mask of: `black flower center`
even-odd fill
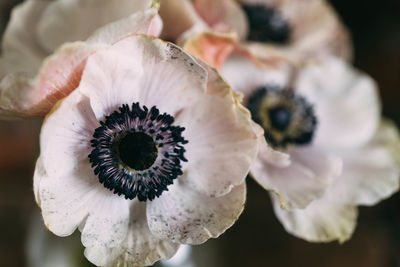
[[[181,161],[187,161],[184,155],[185,150],[183,145],[189,142],[182,137],[183,127],[173,126],[174,118],[166,113],[161,114],[158,109],[154,106],[149,110],[146,106],[140,107],[139,103],[134,103],[131,108],[127,105],[123,105],[117,110],[100,122],[101,126],[95,129],[91,143],[93,149],[89,156],[94,172],[99,178],[99,182],[116,194],[124,195],[126,199],[133,199],[137,197],[140,201],[152,200],[160,196],[175,179],[182,174]]]
[[[254,121],[260,124],[265,129],[265,138],[269,144],[276,148],[286,148],[289,144],[296,145],[304,145],[311,142],[317,125],[317,120],[314,111],[313,106],[308,103],[305,98],[298,95],[291,91],[281,89],[274,87],[267,86],[258,88],[248,101],[248,107],[253,117]]]
[[[142,132],[133,132],[128,134],[122,138],[118,144],[119,154],[122,161],[124,163],[134,170],[143,170],[147,169],[152,166],[156,159],[158,154],[157,148],[152,138],[148,135]]]
[[[286,130],[290,124],[292,117],[292,111],[288,108],[284,106],[275,106],[277,107],[270,108],[268,111],[271,124],[272,127],[282,131]]]
[[[251,41],[264,42],[272,42],[280,44],[284,44],[288,42],[290,38],[291,29],[288,22],[282,15],[279,11],[274,8],[271,8],[261,4],[243,4],[242,7],[246,14],[248,19],[249,25],[249,33],[247,38]]]

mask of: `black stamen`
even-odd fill
[[[288,144],[299,145],[303,145],[311,143],[315,129],[317,125],[317,119],[314,112],[313,106],[308,103],[305,98],[295,94],[291,91],[281,89],[276,87],[267,86],[258,88],[248,101],[248,107],[253,116],[253,120],[263,126],[265,133],[265,138],[269,144],[276,148],[285,148]]]
[[[184,156],[185,149],[183,145],[189,142],[182,137],[183,127],[173,126],[174,118],[166,113],[160,114],[159,110],[153,106],[150,110],[146,107],[141,108],[139,103],[134,103],[130,109],[128,105],[123,105],[116,111],[105,118],[95,130],[91,144],[94,149],[89,156],[94,172],[99,178],[99,182],[116,194],[123,194],[128,200],[136,197],[141,201],[151,200],[160,196],[175,179],[182,174],[181,161],[188,161]]]

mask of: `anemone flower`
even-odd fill
[[[217,67],[221,67],[225,58],[234,51],[246,56],[260,64],[270,65],[272,61],[286,59],[293,61],[305,61],[309,56],[320,57],[334,55],[348,60],[352,59],[352,48],[348,31],[343,25],[333,9],[326,0],[317,0],[302,1],[296,0],[222,0],[218,1],[210,0],[167,0],[162,3],[161,14],[165,23],[165,33],[177,39],[186,50],[210,63]],[[177,23],[176,17],[185,17]]]
[[[400,148],[400,140],[396,127],[389,122],[380,118],[380,106],[375,82],[368,76],[355,70],[340,59],[332,57],[318,63],[301,67],[295,66],[272,70],[261,69],[243,58],[231,59],[224,67],[222,72],[234,89],[245,93],[245,103],[251,112],[254,120],[265,129],[265,140],[279,153],[286,154],[288,160],[283,164],[272,164],[270,158],[265,156],[262,148],[251,170],[254,179],[265,188],[273,191],[272,196],[276,215],[287,231],[298,237],[315,242],[325,242],[336,240],[342,242],[348,239],[355,230],[358,205],[373,205],[397,191],[399,186]]]
[[[72,234],[78,227],[81,232],[86,257],[93,263],[102,266],[150,265],[161,258],[170,258],[181,244],[200,244],[211,238],[217,237],[233,224],[243,209],[246,191],[244,181],[258,150],[259,129],[252,124],[248,111],[239,104],[238,97],[215,71],[206,65],[195,60],[175,45],[143,35],[133,35],[125,38],[89,56],[80,78],[78,88],[53,107],[43,123],[40,139],[41,153],[36,166],[34,178],[34,192],[46,225],[55,235],[64,236]]]

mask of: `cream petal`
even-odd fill
[[[356,150],[344,150],[334,151],[344,160],[344,167],[342,175],[335,181],[330,190],[333,195],[345,203],[363,205],[373,205],[381,200],[390,196],[399,189],[400,165],[399,157],[400,155],[400,138],[397,130],[395,126],[389,122],[385,121],[381,125],[373,139],[366,146]]]
[[[309,206],[304,209],[299,209],[288,211],[280,208],[279,200],[274,196],[272,196],[275,213],[277,217],[287,231],[295,236],[306,240],[310,242],[328,242],[337,240],[341,243],[349,239],[354,231],[358,212],[356,207],[349,204],[345,204],[336,198],[324,197],[311,203]]]
[[[322,197],[327,189],[336,178],[340,175],[342,167],[342,161],[337,157],[311,147],[296,148],[288,152],[290,156],[290,165],[285,167],[273,165],[259,157],[257,161],[251,166],[251,172],[255,180],[266,189],[275,192],[279,198],[281,207],[285,209],[305,208],[312,202]]]
[[[133,13],[150,8],[152,4],[152,0],[88,0],[84,1],[78,0],[60,0],[53,1],[43,14],[38,26],[37,31],[38,38],[42,46],[50,52],[53,51],[62,44],[66,42],[77,41],[82,41],[86,39],[97,29],[111,22],[127,17]]]
[[[49,54],[41,48],[37,41],[35,28],[37,25],[42,14],[51,2],[44,0],[28,0],[13,9],[9,23],[3,37],[2,44],[2,54],[0,60],[0,79],[9,73],[19,72],[22,73],[35,73],[40,66],[41,61]]]
[[[85,250],[86,257],[93,263],[99,266],[146,266],[151,265],[160,259],[167,259],[173,256],[179,247],[179,244],[165,240],[161,240],[153,236],[148,227],[146,213],[146,204],[135,200],[131,205],[130,209],[129,228],[124,240],[118,247],[110,249],[95,247],[87,247]]]
[[[344,147],[352,147],[359,146],[371,139],[379,124],[380,110],[380,106],[377,91],[377,84],[368,76],[358,72],[341,60],[337,58],[331,58],[318,64],[307,67],[300,72],[298,81],[296,87],[300,94],[304,95],[311,104],[314,104],[318,121],[316,133],[313,142],[314,144],[331,148]]]
[[[221,0],[217,1],[213,0],[196,0],[192,2],[194,6],[199,15],[206,21],[209,26],[215,30],[219,31],[224,32],[231,30],[235,30],[241,40],[247,38],[248,29],[248,25],[247,18],[244,12],[236,2],[231,0]]]
[[[156,236],[162,239],[169,239],[175,242],[190,244],[199,244],[204,242],[210,238],[215,238],[219,236],[235,222],[243,210],[246,196],[246,189],[245,182],[241,185],[234,187],[230,193],[224,196],[216,198],[211,198],[200,194],[192,190],[186,184],[187,176],[181,176],[174,185],[169,187],[169,191],[164,192],[161,196],[148,204],[147,209],[148,220],[150,231]]]

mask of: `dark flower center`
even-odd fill
[[[142,132],[132,132],[134,133],[129,133],[121,139],[117,146],[118,146],[119,154],[122,161],[124,163],[134,170],[143,170],[147,169],[152,166],[156,159],[158,154],[157,148],[152,138],[148,135]]]
[[[124,195],[126,199],[132,199],[136,197],[141,201],[151,200],[160,196],[175,179],[182,174],[181,161],[187,161],[184,155],[185,150],[183,145],[189,142],[182,137],[183,127],[173,126],[174,118],[166,113],[161,114],[158,109],[154,106],[149,110],[146,106],[140,107],[139,103],[134,103],[131,108],[127,105],[123,105],[117,110],[100,122],[101,126],[95,129],[91,143],[93,149],[89,156],[94,172],[99,178],[99,182],[116,194]]]
[[[286,130],[290,124],[292,117],[292,111],[286,107],[282,106],[278,106],[271,108],[268,110],[271,123],[272,127],[282,131]]]
[[[272,42],[280,44],[284,44],[288,42],[290,38],[291,29],[287,20],[281,15],[279,11],[274,8],[271,8],[261,4],[243,4],[242,7],[246,14],[248,19],[249,25],[249,33],[247,38],[251,41],[264,42]]]
[[[269,86],[258,88],[248,101],[248,107],[253,117],[254,121],[260,124],[264,128],[266,141],[275,148],[286,148],[288,144],[297,145],[304,145],[311,142],[317,125],[317,120],[314,111],[313,106],[308,103],[305,98],[298,95],[291,91]]]

